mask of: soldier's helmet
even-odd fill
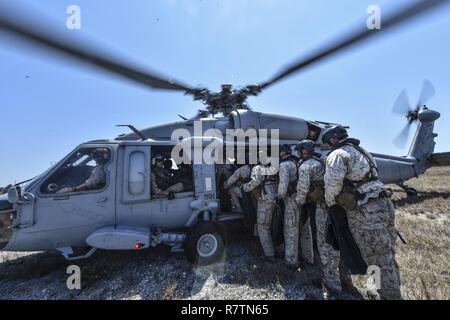
[[[331,138],[335,138],[340,141],[341,140],[347,138],[348,136],[347,130],[343,127],[338,125],[339,126],[335,126],[328,128],[323,132],[322,137],[322,141],[325,143],[329,143],[329,142]]]
[[[302,150],[304,150],[311,154],[314,153],[315,147],[315,142],[311,140],[302,140],[304,141],[300,141],[297,145],[297,150],[301,155]]]
[[[279,151],[280,153],[283,152],[290,154],[292,153],[291,146],[287,144],[284,144],[280,146]]]
[[[151,161],[151,163],[153,166],[156,165],[157,162],[164,162],[166,158],[161,155],[157,155],[153,157]]]
[[[92,151],[91,155],[94,160],[99,163],[105,163],[109,160],[110,154],[110,153],[108,148],[97,148]]]

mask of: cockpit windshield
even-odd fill
[[[91,147],[93,148],[83,148],[78,150],[55,171],[51,176],[47,178],[41,186],[40,192],[44,194],[81,192],[81,191],[102,189],[106,185],[107,179],[107,173],[105,167],[111,157],[111,151],[107,148],[103,147],[99,148]]]

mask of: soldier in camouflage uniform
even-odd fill
[[[242,183],[250,178],[251,174],[251,167],[248,165],[243,165],[234,171],[232,175],[225,181],[223,186],[224,190],[228,190],[228,194],[230,195],[232,204],[232,210],[235,212],[243,212],[240,204],[240,200],[242,197],[242,193],[240,187]]]
[[[298,268],[298,252],[299,248],[298,244],[299,238],[299,209],[295,200],[296,195],[297,173],[297,168],[296,159],[293,158],[291,154],[291,149],[289,145],[283,145],[280,149],[279,182],[276,203],[284,203],[284,232],[285,254],[285,264],[289,267],[294,268]]]
[[[401,299],[399,272],[395,259],[394,242],[394,216],[393,207],[390,197],[390,193],[378,179],[377,167],[373,158],[369,153],[359,146],[359,140],[349,138],[346,131],[343,127],[337,126],[328,129],[324,132],[322,140],[333,148],[326,161],[326,172],[324,177],[325,187],[325,198],[328,208],[339,204],[347,210],[348,221],[351,232],[364,260],[368,266],[377,266],[380,270],[381,287],[378,292],[381,299]]]
[[[341,292],[342,288],[338,269],[340,257],[339,251],[334,250],[332,246],[326,242],[326,233],[327,213],[323,195],[323,180],[325,172],[325,165],[320,158],[320,154],[315,154],[315,143],[310,140],[304,140],[298,144],[298,151],[301,157],[301,161],[298,170],[298,176],[299,178],[297,186],[296,202],[300,208],[304,205],[308,203],[315,206],[315,217],[317,246],[319,253],[323,276],[323,284],[325,288],[337,293]]]
[[[179,182],[174,183],[171,172],[164,167],[164,163],[166,158],[160,155],[158,155],[152,158],[151,184],[151,191],[152,195],[156,195],[160,196],[169,197],[170,199],[174,197],[174,193],[178,193],[183,191],[184,187],[183,183]]]
[[[243,192],[249,192],[258,188],[259,192],[257,210],[257,227],[258,233],[264,254],[261,258],[268,261],[273,262],[275,261],[275,254],[272,236],[271,235],[271,225],[277,192],[277,173],[274,167],[269,167],[269,165],[259,164],[252,168],[250,181],[242,186]]]
[[[110,152],[108,148],[97,148],[92,151],[91,156],[96,162],[96,166],[92,170],[88,179],[83,183],[77,186],[71,187],[67,187],[62,189],[57,193],[67,193],[78,192],[87,190],[91,190],[100,189],[104,187],[106,183],[106,179],[105,164],[109,161],[110,157]]]

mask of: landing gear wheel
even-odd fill
[[[188,260],[195,265],[208,265],[218,261],[223,255],[225,245],[223,233],[217,225],[211,222],[201,222],[193,228],[191,232],[188,234],[185,245],[185,252]]]
[[[408,197],[416,197],[417,195],[417,190],[413,188],[411,188],[405,185],[401,184],[399,184],[399,185],[406,193]]]

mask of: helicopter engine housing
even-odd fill
[[[262,129],[273,130],[279,130],[279,140],[300,140],[307,139],[309,135],[309,129],[308,124],[305,120],[298,118],[280,115],[255,112],[248,110],[237,110],[232,112],[229,117],[229,120],[233,129],[241,129],[245,130],[252,129],[258,130]]]

